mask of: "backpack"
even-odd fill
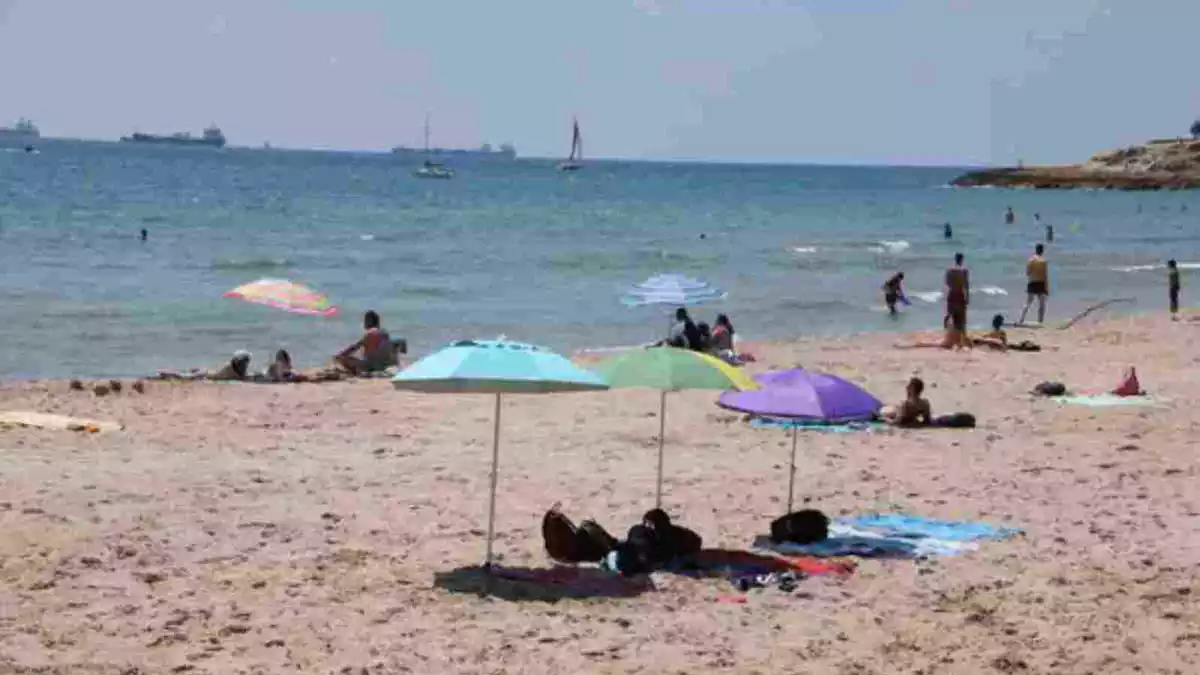
[[[828,534],[829,518],[819,511],[814,509],[805,509],[782,516],[772,521],[770,528],[770,537],[772,541],[780,543],[785,542],[800,544],[807,544],[827,540]]]
[[[616,540],[598,524],[591,520],[584,521],[578,527],[558,509],[560,505],[556,504],[543,515],[542,531],[546,553],[554,560],[566,563],[593,562],[599,561],[616,546]]]

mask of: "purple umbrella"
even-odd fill
[[[770,372],[756,376],[756,381],[763,386],[759,390],[726,392],[719,397],[718,405],[725,408],[758,416],[821,423],[838,423],[869,420],[876,416],[882,405],[878,399],[856,385],[837,376],[798,369]],[[792,511],[794,488],[795,460],[798,432],[798,426],[792,426],[793,437],[789,482],[788,513]]]

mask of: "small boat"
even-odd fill
[[[560,163],[558,168],[562,171],[575,171],[583,168],[582,159],[582,139],[579,126],[577,119],[573,119],[573,132],[571,149],[569,157],[564,162]]]
[[[440,163],[432,161],[430,151],[430,121],[428,113],[425,120],[424,132],[425,150],[426,159],[421,167],[413,172],[413,175],[418,178],[429,179],[450,179],[455,177],[454,171]]]

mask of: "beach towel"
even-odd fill
[[[1108,393],[1095,395],[1080,395],[1053,397],[1054,401],[1061,404],[1078,405],[1090,407],[1111,407],[1136,406],[1157,407],[1160,403],[1148,396],[1119,396]]]
[[[966,542],[1005,539],[1022,533],[1021,529],[994,525],[983,522],[942,520],[913,515],[890,513],[874,513],[838,519],[837,523],[846,527],[891,537],[910,539],[928,538],[953,542]]]
[[[123,429],[122,425],[112,422],[70,417],[60,415],[21,411],[0,411],[0,428],[9,427],[35,428],[48,430],[88,432],[93,433],[116,431]]]
[[[497,578],[539,586],[552,587],[580,597],[600,596],[613,597],[633,597],[650,590],[656,590],[649,576],[627,577],[592,567],[513,568],[493,567],[490,574]]]
[[[910,559],[956,555],[964,551],[977,549],[977,545],[971,542],[957,542],[932,539],[914,539],[888,536],[835,524],[830,527],[830,537],[825,540],[808,544],[798,544],[787,542],[775,542],[767,536],[757,537],[752,544],[754,548],[771,551],[788,556],[811,556],[820,558],[851,557],[886,559]]]
[[[823,560],[816,557],[792,557],[786,558],[747,551],[720,549],[704,549],[685,564],[675,565],[667,571],[692,576],[712,576],[734,578],[751,575],[777,574],[790,573],[800,576],[843,575],[852,574],[856,566],[847,562]]]
[[[873,431],[887,428],[886,424],[880,422],[868,421],[837,423],[828,423],[805,420],[789,420],[785,419],[756,417],[750,421],[751,426],[758,428],[783,428],[788,429],[795,428],[801,431],[813,431],[829,433],[848,433],[866,431]]]

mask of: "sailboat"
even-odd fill
[[[570,154],[567,160],[559,164],[560,171],[575,171],[583,168],[582,159],[582,139],[577,118],[573,120],[573,132],[571,149]]]
[[[431,157],[430,142],[430,119],[428,113],[425,118],[424,133],[424,150],[426,158],[422,167],[414,171],[413,175],[418,178],[435,179],[449,179],[454,177],[454,172],[440,163],[432,161]]]

